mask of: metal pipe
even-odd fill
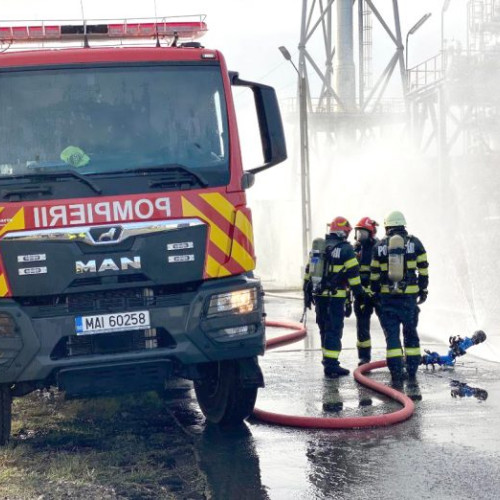
[[[451,0],[444,0],[442,7],[441,14],[441,52],[444,52],[444,15],[447,10],[448,10],[450,3]]]
[[[359,84],[358,82],[359,87],[358,94],[359,108],[363,110],[364,102],[365,79],[364,70],[364,21],[363,16],[364,0],[358,0],[358,55],[359,63],[358,61],[359,69],[358,74]]]
[[[345,105],[348,111],[354,111],[356,107],[355,96],[355,77],[353,31],[353,4],[352,0],[337,0],[337,32],[336,55],[337,59],[336,76],[336,86],[337,92],[340,98]]]

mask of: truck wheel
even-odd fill
[[[240,424],[253,412],[257,395],[258,387],[244,387],[241,383],[239,376],[239,369],[237,361],[232,360],[206,364],[202,369],[203,379],[193,381],[198,403],[207,421],[217,424],[234,425]]]
[[[10,437],[12,416],[12,399],[11,390],[9,386],[5,384],[0,384],[0,446],[6,444]]]

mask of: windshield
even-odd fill
[[[0,176],[23,175],[60,169],[73,169],[84,175],[139,169],[143,172],[149,167],[181,165],[207,179],[210,185],[227,183],[229,179],[227,118],[220,67],[177,64],[152,66],[96,67],[6,71],[0,73]]]

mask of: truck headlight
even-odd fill
[[[245,314],[250,313],[256,310],[258,306],[258,297],[256,288],[248,288],[250,289],[240,290],[228,293],[216,294],[211,297],[206,315],[207,318],[223,315],[236,314]]]

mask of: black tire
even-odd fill
[[[9,386],[5,384],[0,384],[0,446],[5,445],[8,441],[10,437],[11,430],[12,412],[12,397],[11,390]]]
[[[238,361],[232,360],[205,364],[202,369],[203,379],[193,381],[198,403],[207,421],[211,423],[232,426],[241,424],[253,411],[257,397],[258,387],[243,387],[240,381]]]

